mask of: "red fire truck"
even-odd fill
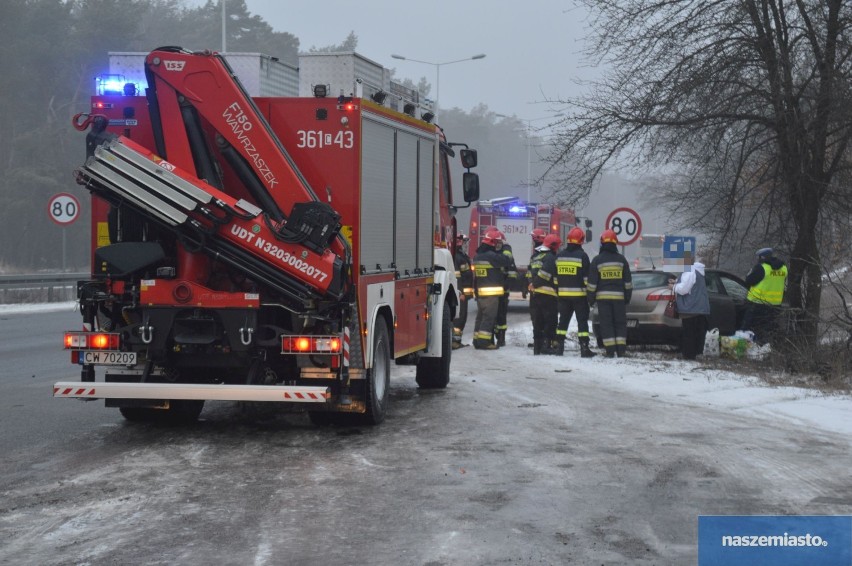
[[[308,412],[314,422],[379,424],[386,415],[391,363],[417,365],[416,380],[422,388],[443,388],[450,378],[452,324],[459,300],[452,259],[455,230],[449,169],[455,151],[426,112],[417,117],[417,102],[406,102],[401,112],[390,107],[382,83],[365,92],[366,81],[358,75],[341,96],[329,96],[341,78],[311,76],[311,97],[250,97],[223,55],[165,47],[143,58],[147,85],[141,97],[134,88],[93,96],[91,110],[74,118],[75,128],[86,131],[87,161],[75,171],[77,183],[92,193],[92,275],[77,285],[83,330],[66,332],[64,342],[81,380],[55,383],[54,397],[104,400],[130,420],[197,418],[205,400],[267,401]],[[461,149],[464,201],[476,200],[479,190],[475,150]]]
[[[536,228],[544,229],[546,233],[558,234],[563,243],[569,230],[576,225],[576,218],[573,210],[560,208],[552,204],[529,203],[517,197],[502,197],[488,200],[481,200],[471,209],[470,226],[470,253],[472,258],[488,227],[495,227],[503,233],[507,241],[511,245],[515,262],[519,272],[519,278],[513,281],[511,291],[521,293],[525,299],[527,294],[526,273],[533,249],[531,233]]]

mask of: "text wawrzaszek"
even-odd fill
[[[809,533],[802,535],[789,535],[787,532],[782,535],[723,535],[721,539],[723,547],[827,547],[829,542],[819,535],[812,535]]]
[[[249,137],[248,132],[253,129],[253,124],[249,121],[248,117],[236,101],[227,107],[222,115],[226,122],[231,128],[237,139],[256,166],[257,170],[256,172],[268,182],[270,188],[273,188],[278,182],[270,167],[260,155],[259,151]]]

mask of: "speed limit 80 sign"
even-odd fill
[[[76,197],[67,193],[60,193],[53,196],[48,203],[48,213],[51,220],[61,225],[67,225],[73,223],[79,214],[80,208],[80,204]]]
[[[605,228],[612,230],[616,235],[620,245],[628,245],[633,243],[638,239],[642,232],[642,227],[641,220],[637,212],[629,208],[622,207],[616,209],[610,213],[606,220]]]

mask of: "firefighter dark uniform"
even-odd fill
[[[630,301],[632,293],[632,279],[628,263],[624,256],[617,251],[617,237],[611,229],[602,232],[600,252],[590,263],[587,289],[590,306],[597,302],[601,337],[607,357],[626,356],[627,333],[626,306]]]
[[[541,251],[540,260],[530,264],[531,279],[533,290],[530,300],[530,308],[533,321],[533,333],[534,355],[555,353],[551,346],[555,338],[557,322],[557,305],[556,256],[560,241],[556,234],[545,237],[544,244],[535,251]]]
[[[558,304],[559,320],[556,332],[557,344],[556,355],[563,355],[568,326],[572,316],[576,316],[578,330],[577,334],[581,357],[587,358],[596,355],[590,350],[589,319],[590,309],[587,297],[587,289],[590,261],[588,256],[581,246],[586,238],[582,229],[575,227],[568,233],[566,248],[557,254],[556,261],[556,270],[558,282]]]
[[[505,346],[505,336],[507,329],[507,318],[510,290],[514,284],[518,279],[518,272],[514,261],[512,247],[505,241],[505,236],[501,233],[502,246],[498,251],[504,255],[508,261],[506,269],[506,280],[504,286],[504,293],[500,300],[495,329],[498,346]]]
[[[462,336],[468,315],[468,301],[473,300],[474,294],[473,284],[474,278],[470,258],[463,249],[464,244],[468,241],[468,238],[462,234],[457,236],[456,252],[454,258],[456,278],[461,291],[460,296],[459,313],[454,322],[453,347],[455,349],[462,346]]]
[[[474,274],[474,290],[477,302],[477,313],[473,338],[473,344],[476,349],[494,349],[498,347],[494,342],[494,332],[500,300],[504,293],[505,272],[508,265],[508,260],[504,255],[497,251],[495,246],[500,236],[487,233],[474,257],[472,263]]]
[[[529,296],[530,304],[530,312],[531,322],[534,322],[534,314],[533,303],[534,299],[532,282],[531,281],[534,264],[536,268],[540,267],[540,262],[547,250],[539,251],[538,248],[543,245],[543,241],[547,234],[542,228],[535,228],[531,234],[533,251],[529,260],[527,270],[525,274],[527,291]],[[527,347],[534,348],[534,343],[529,343]]]
[[[745,278],[745,282],[749,289],[747,296],[747,307],[744,314],[742,324],[743,329],[754,331],[756,341],[763,343],[771,342],[776,332],[778,314],[785,290],[788,270],[783,260],[775,257],[772,248],[762,248],[756,252],[759,261],[750,271]]]

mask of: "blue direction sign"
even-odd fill
[[[685,271],[685,266],[691,265],[694,261],[696,249],[696,238],[691,236],[667,236],[664,237],[663,246],[663,269],[667,271],[681,272]]]

